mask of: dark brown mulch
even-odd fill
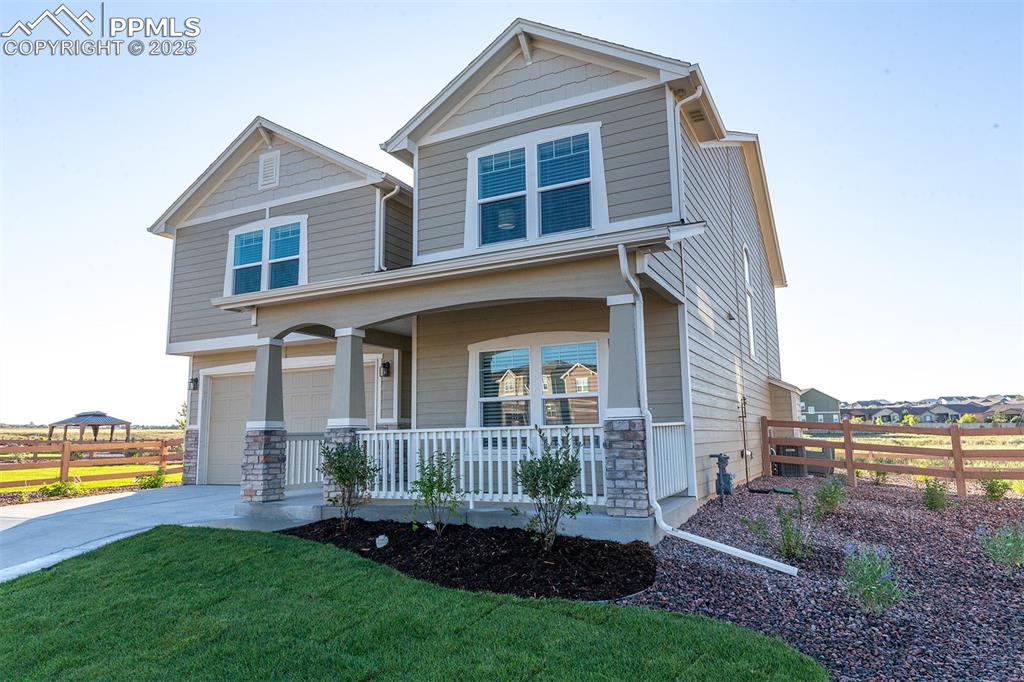
[[[642,541],[626,544],[575,537],[559,536],[550,551],[545,552],[531,534],[519,529],[497,528],[476,528],[466,525],[448,525],[441,536],[422,526],[415,530],[409,522],[352,520],[348,530],[342,531],[339,519],[330,519],[283,531],[287,535],[335,545],[414,577],[443,586],[472,591],[488,591],[528,597],[554,597],[589,600],[606,600],[624,597],[649,587],[654,581],[656,565],[652,549]],[[378,550],[375,539],[382,534],[388,537],[388,544]]]
[[[836,680],[1024,680],[1024,570],[1008,577],[980,551],[974,532],[980,527],[996,528],[1024,520],[1024,500],[1008,498],[996,503],[979,496],[950,500],[950,507],[937,513],[924,509],[918,490],[890,485],[861,484],[843,502],[838,513],[813,529],[810,555],[795,562],[801,573],[793,578],[674,539],[666,539],[655,549],[659,571],[654,587],[622,602],[676,611],[700,613],[777,636],[822,663]],[[845,589],[843,545],[849,541],[888,547],[908,596],[883,615],[866,615],[849,597]],[[740,521],[744,518],[763,517],[775,534],[774,505],[794,506],[791,496],[752,494],[742,489],[721,508],[715,503],[707,505],[685,524],[684,530],[779,559],[772,544],[749,533]],[[819,480],[769,479],[764,482],[800,488],[810,509]]]
[[[0,492],[0,506],[4,506],[27,503],[41,502],[57,500],[67,498],[51,497],[46,497],[37,491],[30,491],[27,498],[23,500],[21,492]],[[142,490],[136,485],[100,488],[91,488],[86,490],[83,494],[75,497],[84,497],[123,492],[132,492]],[[162,487],[175,487],[179,484],[166,484]]]

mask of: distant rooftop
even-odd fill
[[[50,424],[52,426],[75,425],[94,426],[124,425],[132,423],[130,421],[110,416],[101,411],[87,411],[78,413],[72,417],[67,418]]]

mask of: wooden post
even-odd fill
[[[159,452],[159,469],[162,470],[166,469],[167,455],[167,450],[168,448],[166,440],[162,440]]]
[[[856,471],[854,466],[851,423],[848,418],[843,420],[842,426],[845,456],[845,465],[847,472],[847,482],[849,486],[855,488],[857,484],[856,479]]]
[[[960,497],[966,497],[966,481],[964,471],[963,456],[961,438],[961,429],[959,423],[953,423],[950,428],[950,433],[954,466],[957,495]]]
[[[71,443],[65,440],[62,444],[62,453],[60,469],[60,481],[67,481],[69,476],[69,472],[71,456]]]
[[[773,468],[770,459],[771,453],[770,442],[770,434],[767,416],[761,416],[760,421],[761,449],[762,453],[762,476],[769,476],[773,475]]]

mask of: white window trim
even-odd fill
[[[751,280],[751,263],[747,244],[743,244],[743,263],[747,316],[748,345],[749,355],[751,359],[756,359],[755,338],[755,330],[753,316],[753,290]]]
[[[530,404],[530,425],[543,426],[543,400],[565,397],[565,394],[543,394],[540,355],[540,347],[576,343],[596,342],[598,349],[598,390],[581,397],[598,397],[598,425],[602,424],[606,410],[607,396],[608,332],[543,332],[502,337],[471,344],[467,348],[469,352],[469,366],[467,386],[466,423],[467,428],[481,428],[480,404],[479,357],[481,352],[508,350],[518,348],[528,348],[530,357],[529,374],[530,395],[508,399],[525,400]]]
[[[577,237],[609,229],[608,204],[600,129],[602,122],[596,121],[535,131],[499,141],[471,151],[466,155],[468,165],[465,219],[464,248],[469,251],[497,250],[531,244]],[[526,238],[483,245],[480,240],[478,162],[481,157],[525,147],[526,163]],[[577,180],[538,188],[537,146],[542,143],[585,133],[589,135],[590,165],[590,176],[588,180]],[[580,184],[590,182],[591,214],[591,228],[540,235],[539,192]],[[489,197],[483,201],[490,202],[521,195],[516,192],[508,195]]]
[[[269,278],[271,261],[269,257],[271,229],[298,222],[300,226],[299,270],[297,286],[308,284],[308,269],[307,264],[308,248],[307,215],[291,215],[289,216],[278,216],[257,221],[233,228],[229,231],[223,290],[225,297],[233,295],[234,249],[235,235],[261,230],[263,234],[261,262],[261,271],[260,292],[269,291]],[[290,260],[295,257],[289,257],[272,261]],[[279,287],[284,290],[289,287]]]
[[[271,151],[264,153],[259,156],[257,170],[257,190],[261,191],[278,187],[280,183],[280,150],[276,149]],[[272,159],[274,170],[274,180],[270,183],[263,183],[263,173],[262,173],[264,162],[267,158]]]

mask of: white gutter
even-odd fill
[[[376,226],[377,236],[376,244],[377,250],[377,267],[378,271],[387,271],[386,260],[385,242],[386,228],[386,202],[400,192],[401,186],[396,183],[394,189],[389,193],[380,198],[378,217],[378,225]]]
[[[662,508],[658,502],[655,486],[653,442],[653,417],[648,407],[647,394],[646,351],[645,344],[643,298],[640,286],[629,272],[625,245],[619,244],[617,248],[621,275],[626,283],[633,291],[636,299],[635,310],[636,357],[638,378],[640,407],[645,421],[645,429],[647,484],[649,502],[654,511],[654,518],[659,528],[668,535],[736,557],[778,571],[791,575],[797,575],[798,568],[759,555],[673,528],[664,520]]]
[[[677,153],[680,157],[677,164],[679,172],[681,184],[680,199],[680,214],[681,220],[685,223],[687,215],[686,206],[686,177],[682,154],[681,145],[677,143]],[[703,85],[698,85],[694,92],[690,95],[677,102],[675,106],[675,135],[685,134],[678,128],[682,121],[682,107],[686,104],[700,97],[703,93]]]

